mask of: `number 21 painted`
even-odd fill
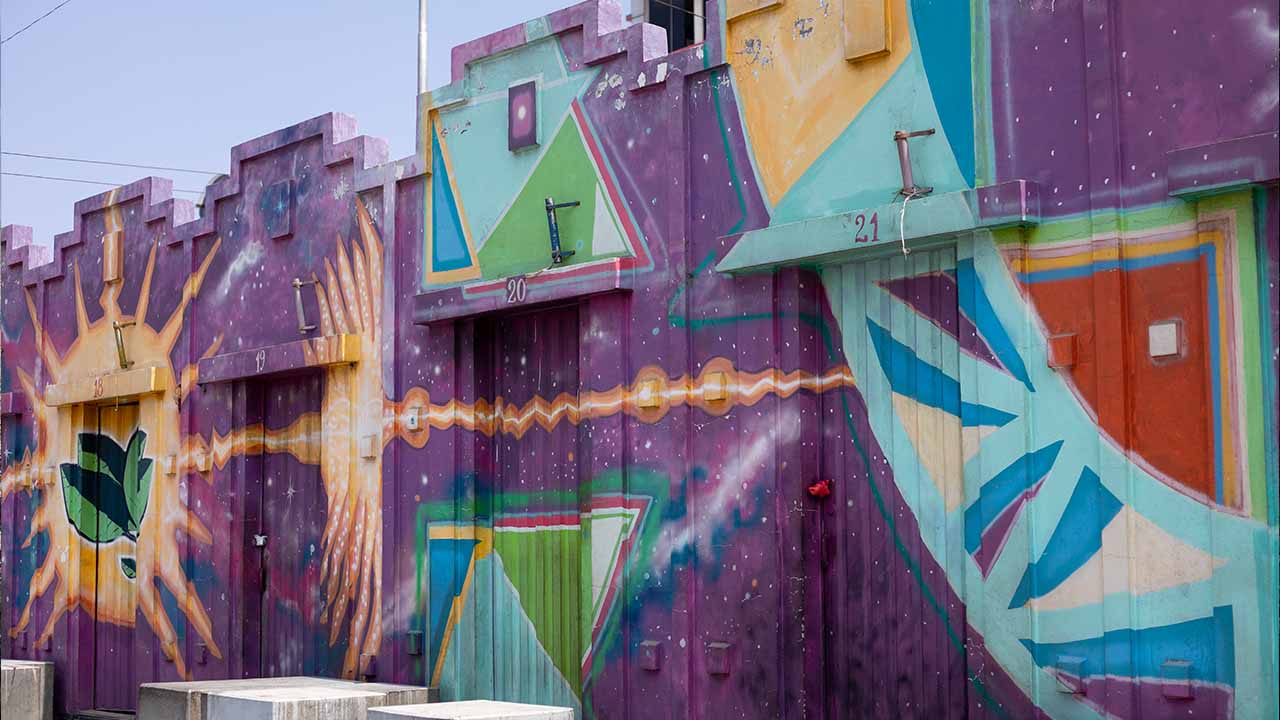
[[[866,214],[860,213],[854,217],[854,222],[856,226],[855,235],[854,239],[855,243],[878,242],[878,213],[873,213],[868,221]],[[867,233],[867,226],[870,225],[871,231],[870,237]]]

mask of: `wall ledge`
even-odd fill
[[[27,409],[26,395],[14,392],[5,392],[0,394],[0,415],[21,415],[25,413]]]
[[[1280,181],[1280,132],[1272,131],[1171,151],[1166,154],[1168,191],[1170,196],[1186,198],[1235,190],[1255,184]]]
[[[197,383],[201,385],[224,382],[253,377],[273,376],[338,364],[350,364],[358,362],[361,356],[360,336],[352,334],[342,334],[304,339],[258,348],[222,354],[200,360],[198,364]]]
[[[718,271],[732,274],[767,271],[786,266],[840,263],[899,251],[904,242],[909,250],[919,245],[951,240],[954,236],[981,229],[1035,225],[1040,221],[1039,189],[1033,181],[1013,180],[994,185],[912,199],[906,204],[904,229],[903,201],[749,231],[742,236],[716,267]]]
[[[168,375],[157,366],[145,366],[128,370],[114,371],[71,380],[61,383],[48,385],[45,390],[45,401],[48,406],[59,407],[68,405],[103,402],[113,400],[137,398],[144,395],[164,392],[169,389]]]
[[[574,265],[538,272],[480,281],[421,292],[414,297],[413,323],[423,325],[446,321],[461,320],[499,312],[525,310],[529,307],[570,301],[607,292],[628,291],[632,289],[635,270],[628,261],[635,258],[614,258],[609,260],[581,265]]]

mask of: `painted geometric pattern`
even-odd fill
[[[445,673],[464,615],[475,612],[476,602],[494,608],[491,612],[518,614],[502,622],[530,628],[529,640],[554,673],[578,704],[594,650],[619,594],[623,570],[646,515],[649,499],[616,494],[594,496],[590,511],[503,514],[489,527],[434,522],[429,528],[428,553],[430,558],[429,653],[433,685],[456,676]],[[579,582],[581,554],[589,553],[590,583]],[[563,590],[577,587],[583,588],[582,608]],[[476,587],[484,587],[493,597],[476,597]],[[556,558],[555,562],[538,562],[536,558]],[[516,679],[505,674],[499,683]]]
[[[1192,495],[1265,519],[1265,485],[1260,474],[1249,469],[1262,466],[1263,428],[1247,419],[1262,415],[1247,406],[1259,401],[1245,392],[1244,364],[1249,337],[1241,330],[1254,299],[1240,296],[1241,256],[1253,251],[1236,241],[1235,208],[1213,212],[1204,226],[1195,221],[1124,233],[1123,247],[1116,236],[1101,236],[1006,251],[1006,259],[1020,285],[1046,323],[1067,328],[1079,315],[1075,300],[1102,273],[1128,285],[1126,315],[1142,324],[1129,332],[1145,331],[1147,322],[1166,317],[1170,299],[1203,287],[1200,297],[1188,296],[1193,312],[1183,317],[1183,332],[1190,333],[1184,362],[1155,364],[1143,355],[1131,360],[1134,386],[1142,396],[1146,421],[1133,432],[1123,432],[1124,415],[1104,412],[1097,419],[1109,436],[1125,438],[1131,458],[1166,483]],[[1205,401],[1211,405],[1213,422],[1203,439],[1194,423],[1175,432],[1142,433],[1142,427],[1163,428],[1180,420],[1184,403],[1155,390],[1160,385],[1176,384],[1185,393],[1200,394],[1200,364],[1209,365]],[[1090,411],[1097,415],[1104,401],[1088,378],[1094,368],[1081,364],[1071,370],[1067,379]],[[1119,314],[1117,293],[1094,309],[1097,313]],[[1213,464],[1202,469],[1204,445],[1213,445]]]
[[[456,107],[440,110],[429,129],[432,139],[432,187],[427,208],[426,285],[445,284],[477,280],[500,280],[515,274],[534,273],[548,268],[550,257],[545,200],[581,203],[556,212],[564,249],[573,251],[562,266],[576,268],[612,258],[637,258],[640,267],[649,264],[640,234],[624,203],[578,100],[599,72],[594,70],[571,71],[557,42],[549,40],[532,44],[521,64],[515,67],[498,58],[467,66],[473,87],[504,85],[528,77],[530,65],[539,69],[542,79],[531,88],[529,83],[511,86],[529,96],[533,125],[549,128],[548,139],[526,145],[519,153],[486,140],[501,126],[505,135],[509,121],[508,92],[481,94]],[[536,276],[539,284],[580,277],[584,270],[570,273]],[[486,292],[490,283],[481,282],[467,288],[470,295]],[[464,165],[454,165],[453,157],[468,158]]]
[[[550,197],[558,203],[577,201],[581,205],[556,211],[561,238],[568,244],[564,249],[574,251],[572,263],[583,263],[608,257],[634,254],[616,208],[608,201],[609,193],[604,186],[603,169],[597,168],[576,113],[570,111],[564,117],[548,146],[521,190],[515,197],[479,250],[480,263],[484,277],[493,278],[540,269],[549,263],[549,244],[539,237],[530,238],[530,228],[545,228],[547,223],[544,201]]]
[[[1244,693],[1258,693],[1257,680],[1233,666],[1238,657],[1260,657],[1256,652],[1235,653],[1236,643],[1261,627],[1257,597],[1241,597],[1228,607],[1215,600],[1215,586],[1264,581],[1253,560],[1259,529],[1239,515],[1220,513],[1185,495],[1174,493],[1107,441],[1061,375],[1048,368],[1042,335],[996,309],[1025,307],[995,249],[962,241],[958,263],[945,251],[932,257],[871,261],[826,273],[824,280],[842,327],[845,352],[867,404],[871,423],[902,496],[921,524],[923,544],[946,569],[949,581],[966,602],[969,622],[1005,668],[1031,663],[1055,683],[1077,683],[1085,692],[1040,693],[1047,711],[1087,708],[1111,717],[1132,717],[1178,683],[1193,685],[1194,711],[1209,713],[1240,706]],[[925,412],[950,420],[950,425],[922,422]],[[963,554],[948,550],[951,537],[963,538]],[[964,428],[960,448],[949,428]],[[949,294],[955,305],[950,311],[938,301]]]
[[[429,283],[462,280],[478,277],[479,271],[473,242],[465,222],[461,201],[453,180],[452,168],[445,147],[440,138],[438,123],[431,130],[434,150],[432,154],[432,180],[428,213],[430,231],[427,236],[428,247],[424,260],[427,266],[427,279]]]

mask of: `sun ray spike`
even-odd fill
[[[346,302],[349,322],[356,332],[363,332],[366,328],[360,325],[364,315],[357,289],[352,269],[352,265],[344,243],[340,236],[337,242],[338,256],[339,288]]]
[[[182,296],[178,304],[160,332],[161,340],[166,353],[172,350],[174,344],[183,326],[183,316],[187,305],[194,296],[198,293],[213,259],[221,245],[222,239],[219,237],[206,255],[197,271],[190,276],[184,284]]]
[[[81,283],[81,279],[78,260],[73,263],[73,274],[75,289],[74,293],[77,324],[77,337],[86,337],[89,332],[89,323],[87,315]]]
[[[150,293],[157,253],[158,243],[153,243],[149,256],[135,310],[135,321],[140,325],[145,324],[149,305]]]
[[[34,340],[50,381],[56,382],[62,377],[62,363],[43,328],[39,321],[33,298],[28,290],[24,290],[26,297],[26,303],[28,312],[34,332]],[[27,394],[33,405],[37,402],[37,397],[33,390]]]

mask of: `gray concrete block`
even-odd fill
[[[410,705],[372,709],[368,713],[368,720],[403,720],[409,718],[436,720],[575,720],[574,711],[570,708],[534,705],[484,700],[465,701]]]
[[[0,662],[0,715],[6,720],[53,720],[53,694],[54,668],[53,663],[5,659]]]
[[[304,685],[295,687],[274,687],[209,693],[206,699],[206,717],[210,720],[366,720],[368,708],[383,703],[385,695],[378,693],[325,687],[317,685]]]
[[[380,706],[430,702],[431,698],[426,687],[383,683],[364,683],[328,678],[300,677],[285,677],[143,684],[139,691],[138,720],[210,720],[206,707],[210,694],[277,688],[313,687],[341,690],[345,689],[380,694],[380,700],[369,705]]]

